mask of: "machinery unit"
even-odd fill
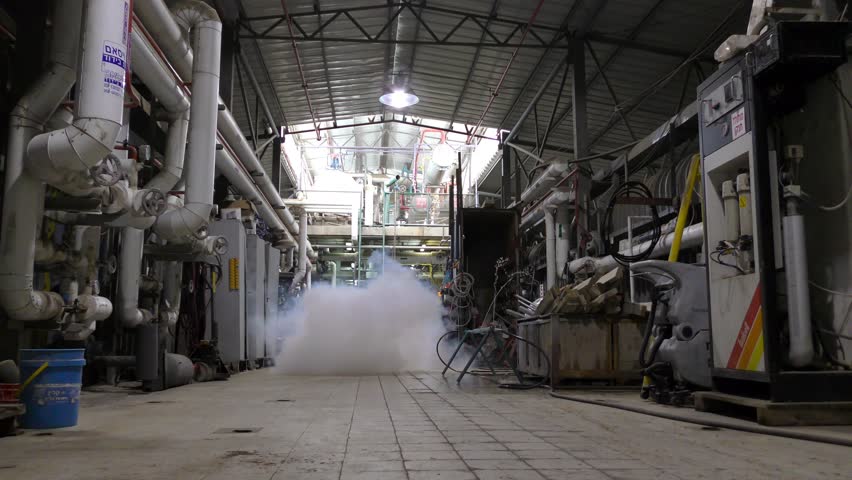
[[[255,234],[246,235],[245,298],[246,344],[246,359],[250,369],[259,361],[262,361],[265,355],[265,314],[266,292],[266,243]]]
[[[246,259],[246,232],[242,222],[237,219],[229,218],[212,222],[210,226],[210,234],[227,238],[229,247],[226,254],[211,260],[211,263],[220,263],[222,279],[215,288],[211,305],[210,325],[205,330],[208,334],[207,340],[215,340],[219,349],[223,363],[233,370],[238,372],[241,362],[247,359],[246,342]]]
[[[277,342],[272,333],[277,330],[276,326],[278,321],[279,301],[279,280],[282,252],[271,245],[267,243],[265,246],[266,255],[265,296],[265,323],[264,327],[265,335],[265,353],[264,355],[268,362],[276,357],[280,352],[277,351]]]
[[[803,156],[801,146],[782,145],[774,127],[782,118],[806,105],[805,86],[846,62],[845,34],[848,25],[829,22],[781,22],[774,24],[748,49],[724,64],[698,88],[699,127],[703,169],[705,244],[712,338],[713,382],[715,389],[727,393],[765,398],[774,401],[852,400],[852,374],[827,368],[817,361],[810,308],[803,217],[796,207],[800,192],[794,177],[781,168],[783,162],[798,164]]]
[[[649,383],[643,387],[643,397],[650,396],[659,403],[674,404],[686,404],[691,393],[695,389],[709,390],[712,386],[711,379],[710,329],[708,310],[706,268],[694,265],[657,260],[649,260],[632,264],[633,275],[645,275],[654,282],[654,290],[651,311],[639,355],[639,362],[645,370]]]

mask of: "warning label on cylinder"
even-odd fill
[[[125,49],[120,45],[112,42],[106,41],[103,47],[101,69],[104,75],[104,92],[121,97],[124,95],[127,62]]]

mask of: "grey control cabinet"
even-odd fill
[[[212,321],[206,330],[206,338],[216,341],[224,363],[238,371],[240,362],[246,359],[245,339],[246,335],[245,296],[245,270],[246,234],[242,221],[234,219],[224,219],[211,222],[209,230],[210,235],[226,237],[228,244],[228,251],[218,259],[213,258],[211,263],[220,263],[222,271],[213,295],[212,310],[208,316]]]
[[[246,294],[245,298],[246,330],[246,344],[247,360],[252,362],[265,358],[265,314],[266,292],[266,242],[256,235],[248,234],[246,240]]]
[[[270,244],[266,244],[266,297],[265,301],[266,337],[266,357],[274,359],[278,353],[277,347],[278,315],[279,289],[279,279],[280,271],[281,251],[275,248]]]

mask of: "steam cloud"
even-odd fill
[[[298,306],[283,316],[273,335],[284,337],[281,351],[276,360],[276,372],[295,375],[360,375],[433,370],[441,366],[435,354],[435,343],[445,329],[442,323],[442,307],[436,292],[421,284],[411,270],[385,258],[384,273],[363,288],[344,286],[333,288],[327,285],[317,285],[305,294]]]

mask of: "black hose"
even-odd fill
[[[852,447],[852,439],[835,438],[806,432],[797,432],[786,430],[779,430],[769,427],[754,425],[733,424],[724,422],[694,418],[625,405],[620,405],[578,397],[562,395],[550,391],[551,397],[582,403],[617,409],[670,420],[705,426],[787,438],[844,446]]]
[[[620,198],[640,198],[653,199],[654,196],[648,187],[638,181],[627,181],[616,188],[607,207],[601,231],[602,238],[607,247],[607,253],[620,263],[626,265],[646,259],[651,255],[662,235],[662,230],[657,206],[653,204],[649,205],[651,211],[652,237],[648,247],[636,254],[621,254],[618,249],[618,245],[612,237],[613,211]]]

